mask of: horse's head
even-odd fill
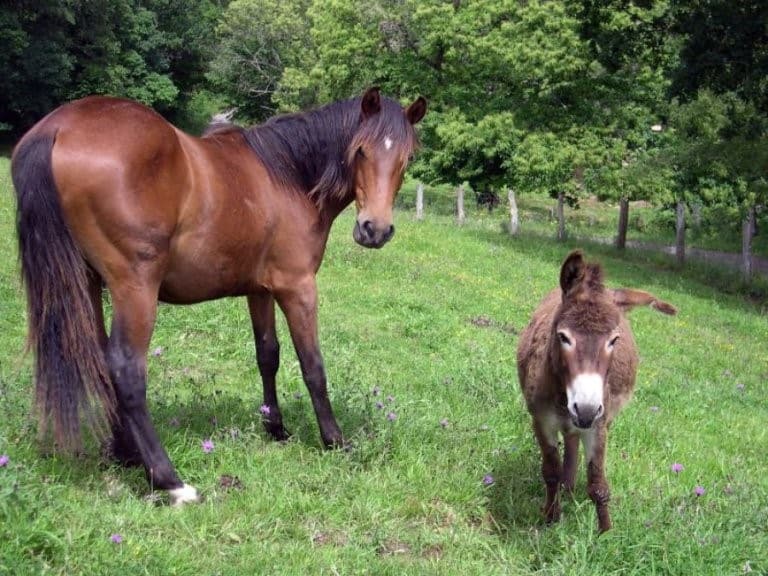
[[[353,171],[357,217],[352,236],[360,245],[371,248],[380,248],[394,235],[393,214],[393,204],[400,188],[407,165],[418,143],[414,127],[423,117],[426,111],[426,102],[421,96],[405,109],[394,101],[380,97],[378,88],[370,88],[360,100],[360,124],[347,151],[347,160]]]
[[[604,414],[609,392],[607,375],[613,363],[617,370],[627,369],[631,354],[635,355],[635,345],[629,325],[624,318],[625,312],[638,305],[648,305],[665,314],[676,314],[675,308],[646,292],[632,289],[610,290],[603,285],[603,274],[599,265],[585,262],[580,251],[573,251],[563,263],[560,276],[562,303],[554,318],[551,350],[553,367],[565,389],[568,410],[575,426],[587,429]]]

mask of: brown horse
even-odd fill
[[[638,357],[633,335],[625,314],[634,307],[648,305],[665,314],[676,315],[676,308],[646,292],[632,289],[607,289],[603,283],[603,274],[599,264],[586,264],[580,251],[574,251],[563,262],[560,277],[560,289],[553,290],[541,303],[520,338],[517,356],[519,380],[528,409],[532,416],[535,436],[541,449],[543,478],[547,489],[544,510],[547,522],[557,521],[560,515],[559,488],[561,483],[567,492],[573,492],[580,440],[585,444],[588,494],[596,505],[599,531],[606,531],[612,526],[608,509],[609,490],[604,471],[605,447],[608,428],[615,417],[632,396],[637,371]],[[564,461],[561,465],[558,448],[558,434],[564,435]]]
[[[352,237],[364,247],[381,248],[394,234],[392,206],[417,139],[413,126],[424,117],[427,102],[421,97],[405,109],[373,88],[358,98],[334,103],[314,111],[277,117],[255,128],[219,127],[200,139],[178,130],[151,109],[131,101],[107,97],[88,97],[58,108],[33,127],[18,144],[12,158],[12,176],[17,195],[17,225],[22,273],[27,293],[30,345],[35,354],[36,399],[43,433],[51,420],[55,439],[63,447],[78,447],[81,414],[93,415],[92,403],[101,402],[111,431],[111,452],[122,464],[143,464],[151,486],[168,491],[173,505],[198,500],[196,489],[181,482],[155,432],[146,403],[146,355],[155,321],[158,300],[182,305],[229,296],[247,296],[268,417],[264,425],[273,439],[287,439],[274,385],[280,354],[275,328],[275,301],[284,313],[326,447],[344,444],[329,401],[323,362],[318,344],[316,276],[334,218],[354,200],[358,212]],[[105,284],[111,295],[113,310],[110,334],[106,335],[102,307],[102,288]]]

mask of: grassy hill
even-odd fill
[[[539,456],[517,384],[515,357],[517,337],[542,295],[556,285],[561,261],[574,244],[557,244],[533,235],[512,240],[481,220],[458,229],[446,215],[415,222],[410,211],[398,213],[396,238],[381,251],[366,251],[351,240],[353,212],[342,214],[334,229],[320,276],[320,334],[334,409],[354,448],[347,452],[321,450],[313,411],[283,321],[278,328],[283,347],[278,382],[285,420],[295,437],[284,446],[267,440],[260,423],[261,388],[245,301],[232,299],[188,307],[161,306],[149,361],[150,404],[159,433],[182,478],[201,489],[205,502],[179,510],[157,505],[140,471],[115,468],[100,459],[97,445],[78,458],[43,453],[35,437],[30,359],[24,356],[25,310],[17,272],[13,201],[7,159],[0,159],[0,453],[10,457],[0,474],[0,574],[479,574],[595,575],[768,573],[768,480],[765,471],[768,442],[768,325],[763,308],[653,261],[630,254],[620,257],[607,247],[590,247],[587,254],[604,262],[609,285],[643,288],[676,305],[681,313],[672,319],[643,308],[632,313],[632,322],[641,355],[636,395],[610,431],[607,464],[615,529],[598,538],[593,504],[586,496],[581,468],[575,499],[565,499],[562,523],[546,528],[539,511],[543,498]],[[201,450],[207,438],[215,443],[212,453]],[[673,462],[684,465],[681,473],[671,471]]]

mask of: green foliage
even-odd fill
[[[277,95],[284,72],[297,65],[301,58],[311,61],[312,47],[309,41],[309,25],[306,16],[309,0],[235,0],[224,10],[217,27],[218,46],[208,76],[216,89],[226,96],[228,103],[238,109],[239,114],[251,121],[261,120],[274,114],[277,102]],[[297,87],[288,83],[286,90],[296,97],[299,106],[306,103],[302,87]]]
[[[26,127],[63,102],[89,94],[110,94],[132,98],[172,114],[183,108],[187,96],[202,80],[202,71],[209,54],[212,23],[218,12],[217,4],[210,0],[183,1],[179,0],[69,0],[63,3],[45,0],[31,4],[22,0],[14,0],[0,6],[0,34],[9,40],[0,55],[0,122],[11,124],[18,130]]]

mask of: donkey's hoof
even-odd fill
[[[180,507],[189,503],[196,503],[200,501],[200,497],[195,487],[183,483],[182,487],[168,490],[171,505],[175,507]]]

